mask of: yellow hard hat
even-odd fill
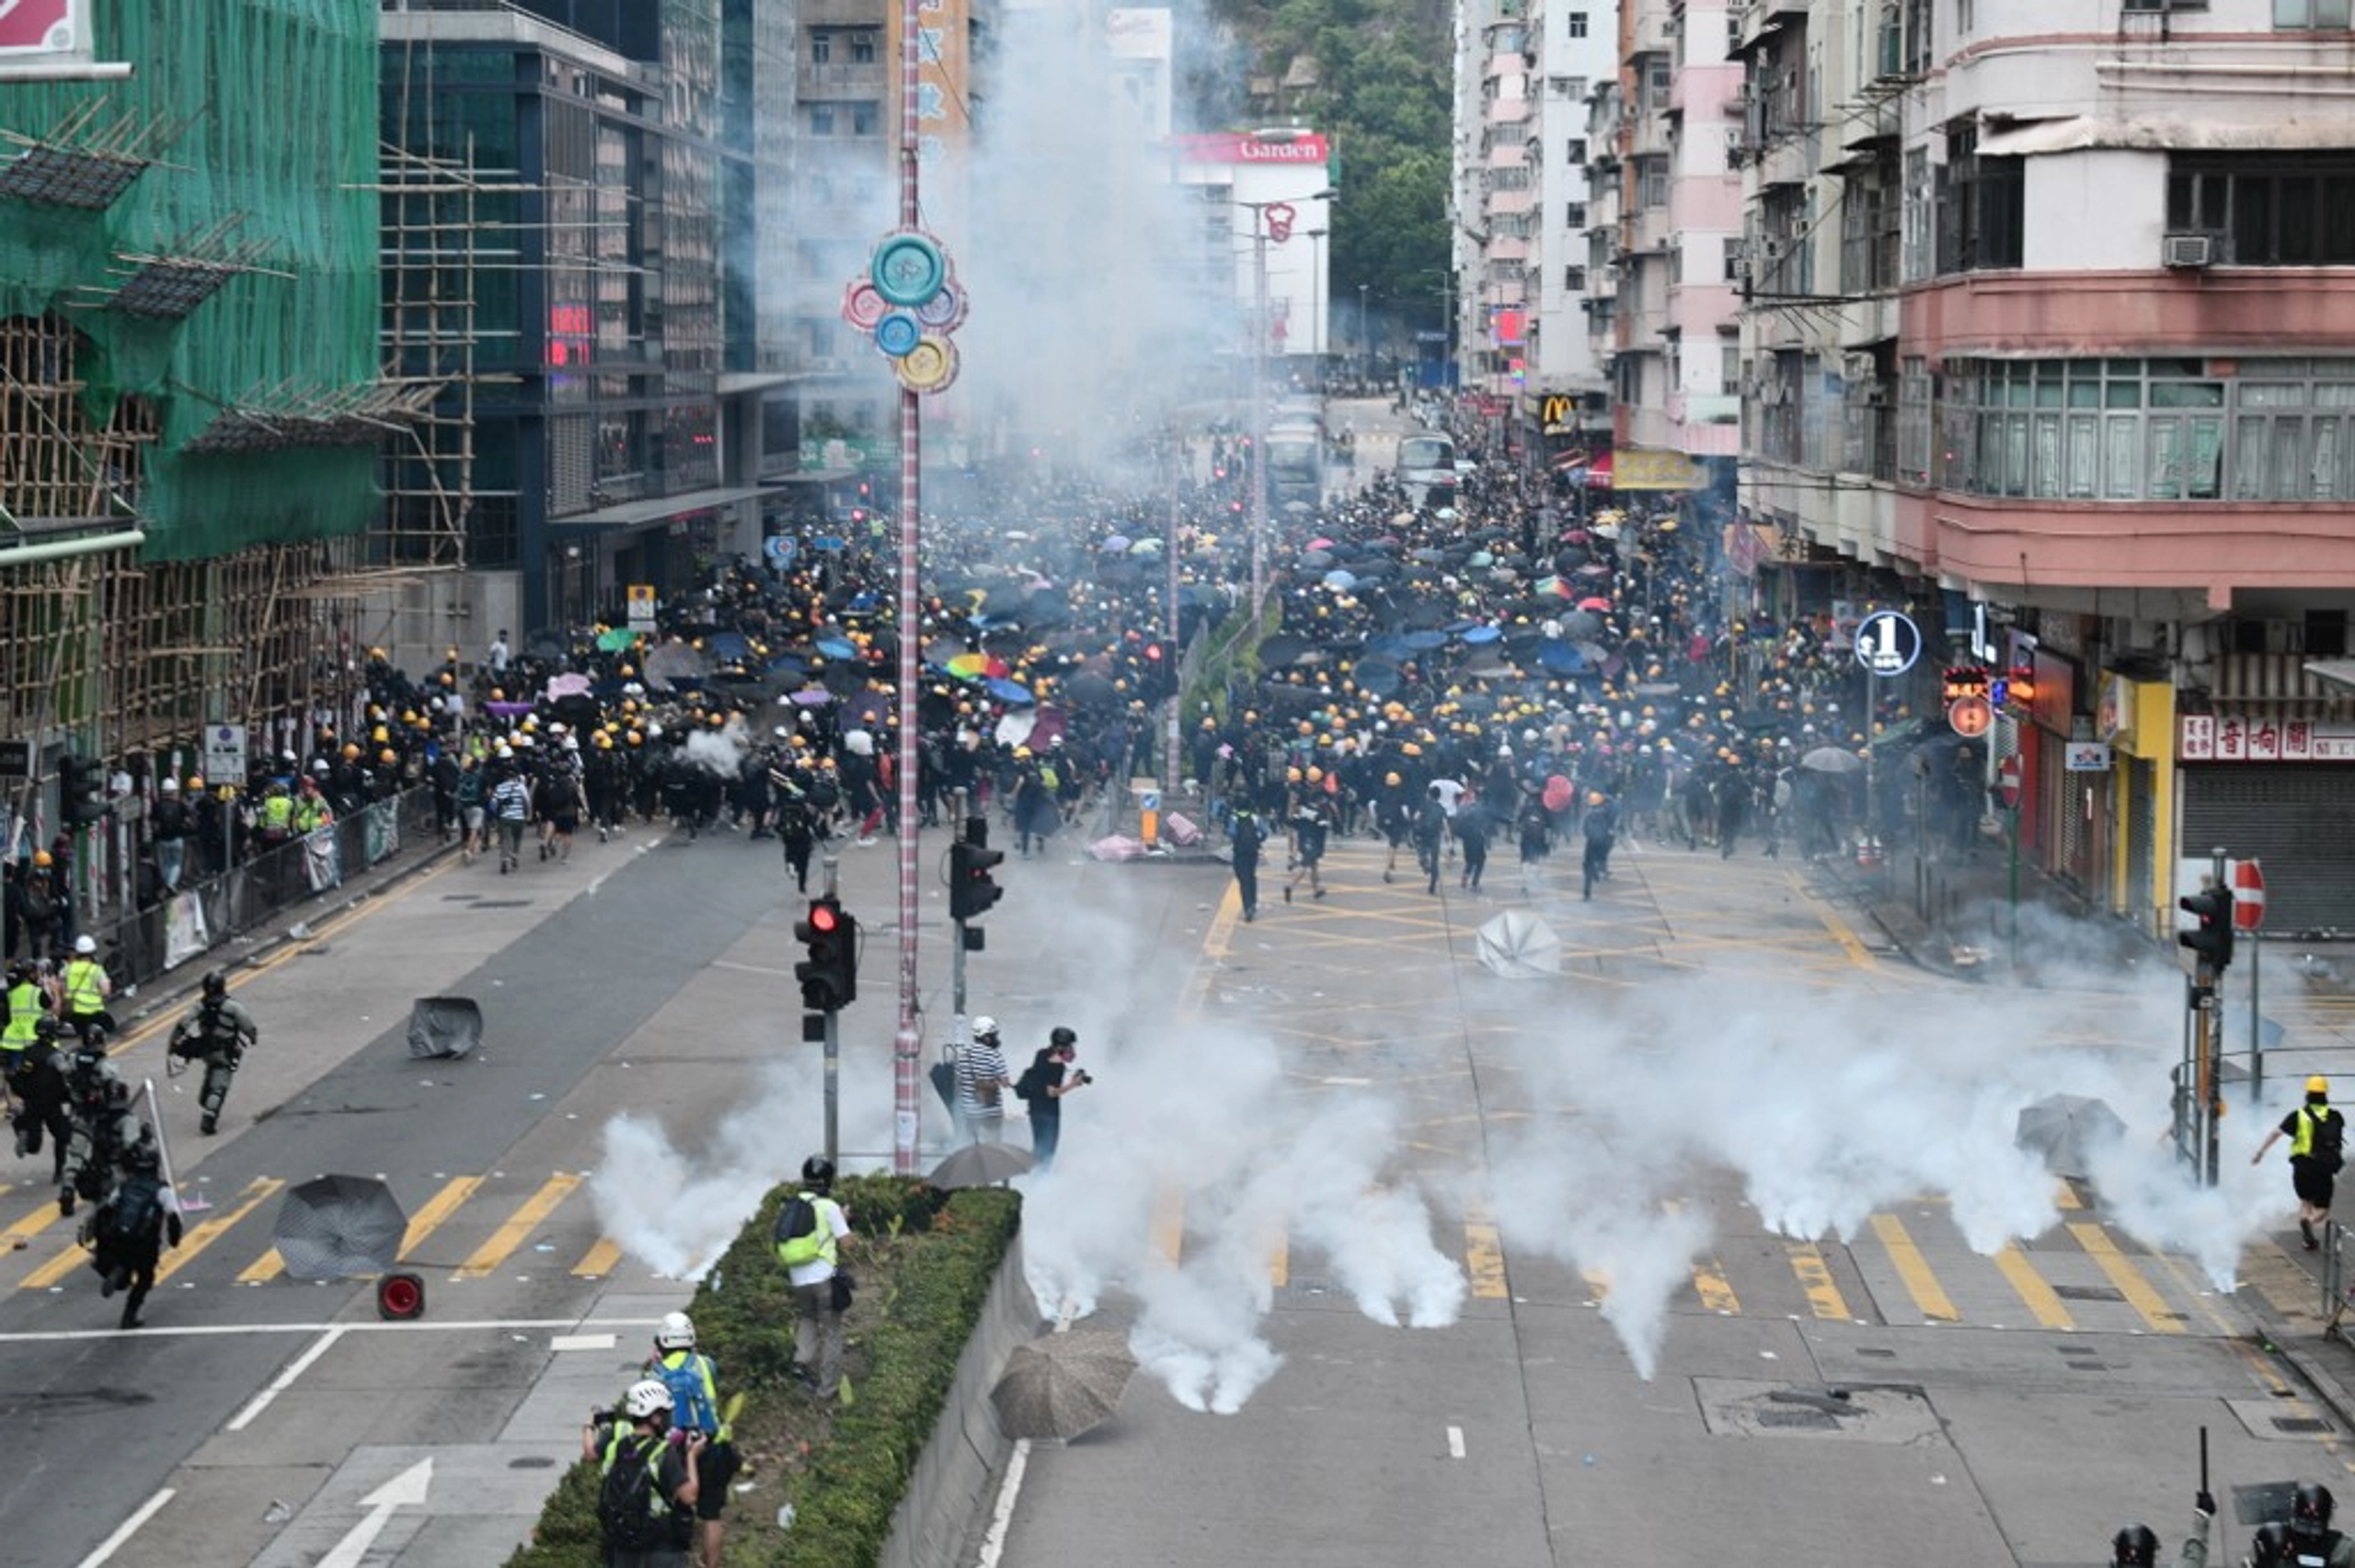
[[[1306,773],[1307,782],[1314,784],[1322,783],[1324,776],[1324,773],[1321,767],[1311,766]]]
[[[1296,767],[1287,768],[1287,782],[1293,783],[1300,783],[1303,775],[1300,769]]]
[[[1391,787],[1399,787],[1403,782],[1402,777],[1397,772],[1390,772],[1384,775],[1384,785]]]
[[[357,759],[362,750],[357,743],[347,742],[342,748],[341,754],[347,760]]]
[[[2313,1075],[2307,1080],[2305,1087],[2306,1093],[2310,1094],[2327,1094],[2329,1088],[2328,1079],[2322,1075]]]
[[[42,850],[35,853],[32,862],[35,868],[46,868],[53,865],[53,860],[50,852]]]
[[[185,788],[190,791],[201,791],[205,786],[205,782],[201,774],[190,774],[185,782]]]

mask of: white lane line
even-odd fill
[[[1446,1428],[1449,1452],[1451,1459],[1461,1459],[1465,1457],[1465,1448],[1463,1431],[1459,1426],[1451,1425]]]
[[[339,1325],[328,1329],[311,1346],[291,1362],[242,1409],[227,1423],[224,1430],[231,1432],[242,1431],[322,1356],[342,1337],[346,1328]]]
[[[613,1333],[579,1333],[553,1335],[548,1345],[551,1352],[595,1351],[612,1350],[617,1345],[618,1336]]]
[[[478,1333],[486,1331],[550,1330],[562,1331],[611,1327],[624,1329],[660,1326],[661,1318],[626,1319],[582,1322],[577,1319],[527,1320],[360,1322],[347,1323],[306,1322],[153,1326],[131,1332],[137,1336],[149,1338],[177,1336],[201,1337],[265,1333],[319,1333],[334,1328],[348,1333]],[[130,1337],[123,1331],[94,1330],[0,1333],[0,1345],[29,1344],[57,1344]]]
[[[97,1568],[111,1560],[115,1553],[156,1513],[169,1502],[176,1494],[176,1488],[165,1487],[154,1495],[81,1562],[77,1568]]]
[[[991,1522],[979,1553],[978,1568],[999,1568],[1013,1515],[1022,1484],[1031,1443],[1026,1438],[1016,1441],[994,1509]]]

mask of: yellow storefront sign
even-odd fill
[[[1693,459],[1681,452],[1621,447],[1613,453],[1612,487],[1615,490],[1687,491],[1707,487],[1707,475]]]

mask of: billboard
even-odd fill
[[[87,0],[0,0],[0,63],[32,65],[86,58],[87,48]]]

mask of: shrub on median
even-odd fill
[[[690,1307],[702,1349],[719,1364],[723,1399],[747,1395],[733,1431],[753,1485],[729,1500],[727,1561],[780,1568],[856,1568],[878,1562],[909,1476],[943,1408],[956,1368],[1018,1224],[1019,1197],[1004,1188],[940,1194],[910,1178],[872,1176],[845,1179],[837,1191],[859,1236],[844,1261],[860,1286],[850,1316],[845,1380],[852,1396],[837,1408],[821,1407],[795,1389],[789,1377],[796,1320],[789,1288],[770,1240],[775,1213],[793,1189],[772,1191],[697,1291]],[[596,1568],[602,1562],[593,1465],[573,1465],[546,1505],[531,1542],[510,1558],[507,1568]],[[795,1510],[789,1528],[775,1522],[787,1502]]]

